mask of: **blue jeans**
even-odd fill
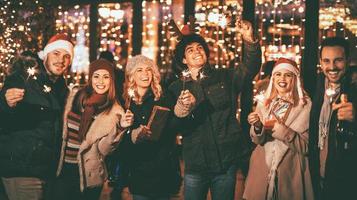
[[[167,197],[160,197],[158,198],[145,196],[141,195],[137,195],[133,194],[133,196],[132,194],[133,200],[168,200],[171,198]]]
[[[234,198],[236,179],[236,173],[237,169],[236,166],[231,166],[225,173],[221,174],[194,174],[186,173],[184,176],[184,200],[206,200],[208,190],[210,190],[212,200],[233,200]]]

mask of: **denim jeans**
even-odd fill
[[[212,200],[233,200],[234,196],[236,180],[236,173],[237,169],[236,166],[231,166],[225,173],[221,174],[198,174],[186,173],[184,176],[184,200],[206,200],[208,190],[210,190]]]
[[[38,178],[30,177],[14,177],[12,178],[2,178],[3,183],[9,200],[43,200],[44,198],[44,192],[45,182],[42,180]]]
[[[158,198],[145,196],[141,195],[137,195],[133,194],[133,196],[132,194],[133,200],[168,200],[171,198],[167,197],[160,197]]]

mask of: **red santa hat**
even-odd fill
[[[57,34],[51,37],[44,49],[38,53],[38,55],[41,59],[45,61],[47,58],[47,54],[57,49],[62,49],[66,51],[70,54],[71,58],[71,62],[73,59],[74,50],[74,46],[73,44],[70,40],[68,36],[66,34],[60,33],[61,34]]]
[[[272,71],[272,75],[277,72],[283,69],[285,69],[291,72],[295,75],[297,80],[296,85],[299,98],[299,99],[304,101],[304,94],[302,85],[301,80],[300,74],[300,70],[298,67],[296,62],[292,60],[285,58],[279,58],[276,62],[274,66]],[[272,91],[273,83],[273,79],[271,78],[267,89],[265,95],[266,98],[269,99]]]

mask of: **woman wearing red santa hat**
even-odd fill
[[[98,199],[101,193],[102,186],[107,177],[107,172],[105,162],[104,162],[106,155],[113,151],[122,139],[125,129],[133,123],[133,114],[129,112],[125,112],[116,100],[114,76],[114,67],[110,62],[103,59],[99,59],[90,64],[88,85],[81,89],[73,88],[70,93],[67,99],[64,115],[63,138],[61,154],[57,172],[58,177],[55,186],[55,199],[92,200]]]
[[[300,71],[295,62],[281,57],[274,66],[271,79],[265,95],[265,99],[259,102],[255,111],[249,114],[248,121],[252,126],[250,132],[252,140],[257,145],[251,156],[250,163],[250,167],[246,182],[244,194],[244,198],[248,200],[275,199],[289,199],[294,200],[309,199],[313,199],[313,194],[307,156],[308,146],[309,114],[310,116],[311,103],[310,99],[303,90],[300,78]]]

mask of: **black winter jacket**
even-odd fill
[[[129,133],[120,147],[125,155],[125,159],[129,165],[129,188],[132,194],[136,194],[153,197],[166,197],[177,192],[181,183],[181,179],[175,141],[176,135],[175,120],[172,111],[159,140],[157,141],[144,141],[133,144]],[[131,129],[137,128],[141,125],[147,125],[151,113],[154,105],[170,108],[173,112],[173,101],[171,101],[170,97],[164,94],[158,101],[154,101],[154,96],[151,90],[148,90],[143,99],[143,104],[138,105],[133,102],[131,104],[130,109],[134,114],[134,123]]]
[[[180,133],[183,133],[183,157],[185,165],[185,172],[204,173],[220,173],[225,171],[233,164],[249,157],[250,148],[249,133],[243,133],[239,124],[236,118],[237,104],[237,99],[243,88],[243,81],[247,79],[251,81],[260,68],[261,62],[261,53],[259,44],[245,44],[244,55],[243,60],[245,61],[236,68],[222,69],[213,69],[208,66],[201,68],[205,77],[197,81],[187,81],[184,86],[196,97],[196,105],[193,111],[183,120]],[[183,80],[177,80],[170,85],[169,90],[177,99],[183,87]]]
[[[309,148],[310,168],[316,199],[355,199],[357,196],[357,187],[355,183],[357,179],[357,116],[355,115],[355,123],[347,123],[350,134],[346,135],[337,134],[336,130],[337,122],[337,111],[333,111],[330,122],[328,140],[328,153],[325,168],[324,188],[321,192],[320,183],[320,164],[318,143],[319,127],[319,119],[322,106],[324,100],[325,88],[325,76],[322,74],[318,74],[317,81],[316,92],[314,95],[310,119]],[[353,104],[355,111],[357,107],[357,89],[356,85],[349,84],[347,92],[348,98]],[[345,150],[345,141],[348,141],[348,148]]]
[[[4,177],[33,177],[46,178],[55,176],[56,162],[60,147],[60,142],[62,122],[62,115],[64,108],[64,101],[67,94],[67,89],[64,79],[61,77],[54,83],[50,81],[41,60],[38,60],[39,66],[36,80],[31,77],[27,77],[26,69],[18,70],[8,76],[2,89],[0,95],[0,114],[2,119],[0,123],[1,128],[0,137],[0,175]],[[15,108],[10,108],[7,104],[5,97],[6,90],[12,88],[20,88],[25,89],[25,94],[24,99],[17,104]],[[43,91],[45,86],[50,87],[51,91],[47,92]]]

